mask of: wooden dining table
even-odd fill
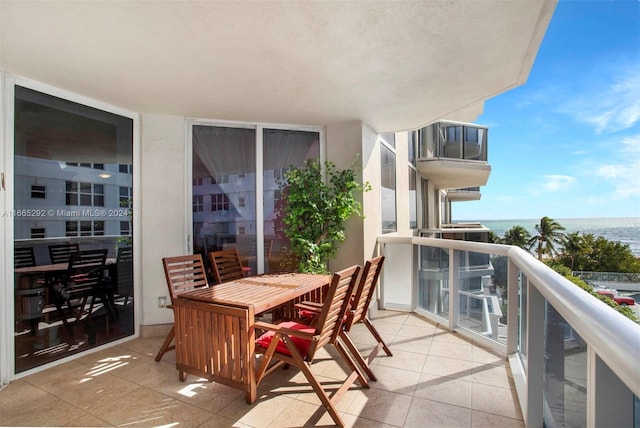
[[[254,325],[256,314],[271,312],[272,316],[279,318],[295,318],[294,304],[303,301],[321,302],[331,279],[330,275],[284,273],[280,274],[266,274],[232,281],[183,293],[174,302],[176,357],[176,367],[183,382],[187,373],[243,390],[248,403],[253,403],[257,398],[255,345],[256,333]]]

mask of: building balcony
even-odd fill
[[[474,187],[457,189],[452,189],[447,192],[446,200],[453,202],[473,201],[481,199],[481,194],[479,185]]]
[[[636,368],[640,355],[640,325],[605,304],[551,269],[520,248],[502,245],[446,239],[383,236],[378,238],[379,252],[387,257],[380,292],[380,307],[389,310],[403,310],[419,314],[443,327],[492,350],[507,359],[526,426],[568,426],[597,427],[640,426],[640,371]]]
[[[418,153],[417,168],[422,177],[429,180],[439,189],[461,189],[482,186],[486,184],[491,171],[487,156],[488,128],[475,124],[452,122],[437,122],[421,129],[417,132],[418,144]]]

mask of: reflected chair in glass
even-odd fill
[[[132,247],[119,247],[117,251],[114,280],[116,281],[113,288],[118,297],[124,297],[123,306],[127,306],[129,299],[133,297],[133,251]]]
[[[107,286],[105,279],[105,266],[108,249],[79,251],[70,254],[67,271],[53,285],[54,303],[63,323],[71,335],[74,335],[62,305],[66,302],[70,317],[78,321],[83,317],[88,298],[91,298],[88,316],[92,317],[94,305],[97,299],[101,300],[110,317],[113,311],[107,293]]]
[[[324,302],[315,325],[311,326],[291,321],[274,324],[259,321],[255,323],[255,327],[266,332],[256,340],[256,353],[263,354],[256,373],[257,386],[269,374],[281,366],[290,365],[299,368],[305,376],[320,400],[331,416],[336,425],[343,427],[344,423],[337,411],[335,405],[356,380],[364,387],[369,387],[356,364],[339,341],[342,321],[349,306],[349,300],[355,285],[360,269],[358,265],[333,274]],[[317,352],[328,344],[334,345],[344,360],[348,368],[348,376],[330,396],[314,373],[312,367]]]
[[[209,259],[212,267],[214,279],[217,284],[243,278],[246,276],[247,269],[243,268],[238,251],[234,248],[232,249],[210,252],[209,255]]]
[[[35,256],[33,247],[16,247],[14,250],[14,268],[29,267],[36,266]]]
[[[207,280],[206,273],[201,254],[170,257],[166,257],[162,259],[166,281],[168,287],[171,303],[166,307],[173,310],[173,302],[180,294],[189,291],[199,288],[209,287]],[[174,339],[175,337],[175,325],[172,326],[155,358],[159,362],[167,351],[175,349]]]
[[[357,285],[351,298],[350,307],[346,313],[340,335],[356,362],[360,365],[370,379],[374,381],[377,379],[370,367],[371,363],[382,349],[389,356],[394,355],[368,317],[367,312],[373,297],[384,261],[384,256],[379,256],[367,261],[362,271]],[[362,355],[348,334],[355,323],[363,323],[376,340],[376,344],[366,357]],[[304,302],[295,306],[300,310],[300,317],[312,323],[317,318],[319,310],[319,304],[314,302]]]
[[[79,252],[79,247],[78,243],[73,242],[69,242],[69,243],[49,245],[48,247],[51,263],[51,264],[66,263],[70,261],[71,254]]]

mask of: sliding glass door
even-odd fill
[[[283,230],[280,216],[282,205],[281,195],[283,175],[287,168],[303,166],[306,159],[320,157],[320,129],[297,129],[270,127],[248,124],[244,126],[224,126],[209,124],[193,124],[192,129],[192,178],[193,252],[202,254],[206,261],[208,252],[233,248],[237,249],[248,273],[252,275],[260,273],[294,269],[286,263],[289,245]]]
[[[15,86],[14,107],[14,209],[11,213],[14,227],[14,252],[15,372],[19,373],[64,357],[134,334],[133,238],[132,211],[133,183],[133,119],[20,86]]]

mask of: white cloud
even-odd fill
[[[640,122],[640,75],[637,64],[628,64],[610,68],[610,77],[599,76],[596,80],[592,78],[586,82],[578,82],[571,88],[574,92],[582,95],[570,99],[560,107],[560,111],[573,116],[579,121],[592,125],[597,133],[621,131],[633,127]]]
[[[603,165],[595,170],[595,174],[605,180],[613,183],[613,188],[612,199],[625,199],[635,197],[640,197],[640,160],[636,160],[627,165],[621,164],[613,164]]]
[[[550,192],[555,192],[567,189],[572,186],[575,181],[576,181],[575,177],[562,175],[545,175],[543,177],[545,181],[541,186],[545,191]]]
[[[622,151],[625,152],[634,152],[632,153],[639,152],[640,154],[640,134],[638,135],[623,138],[622,142],[623,146]]]

